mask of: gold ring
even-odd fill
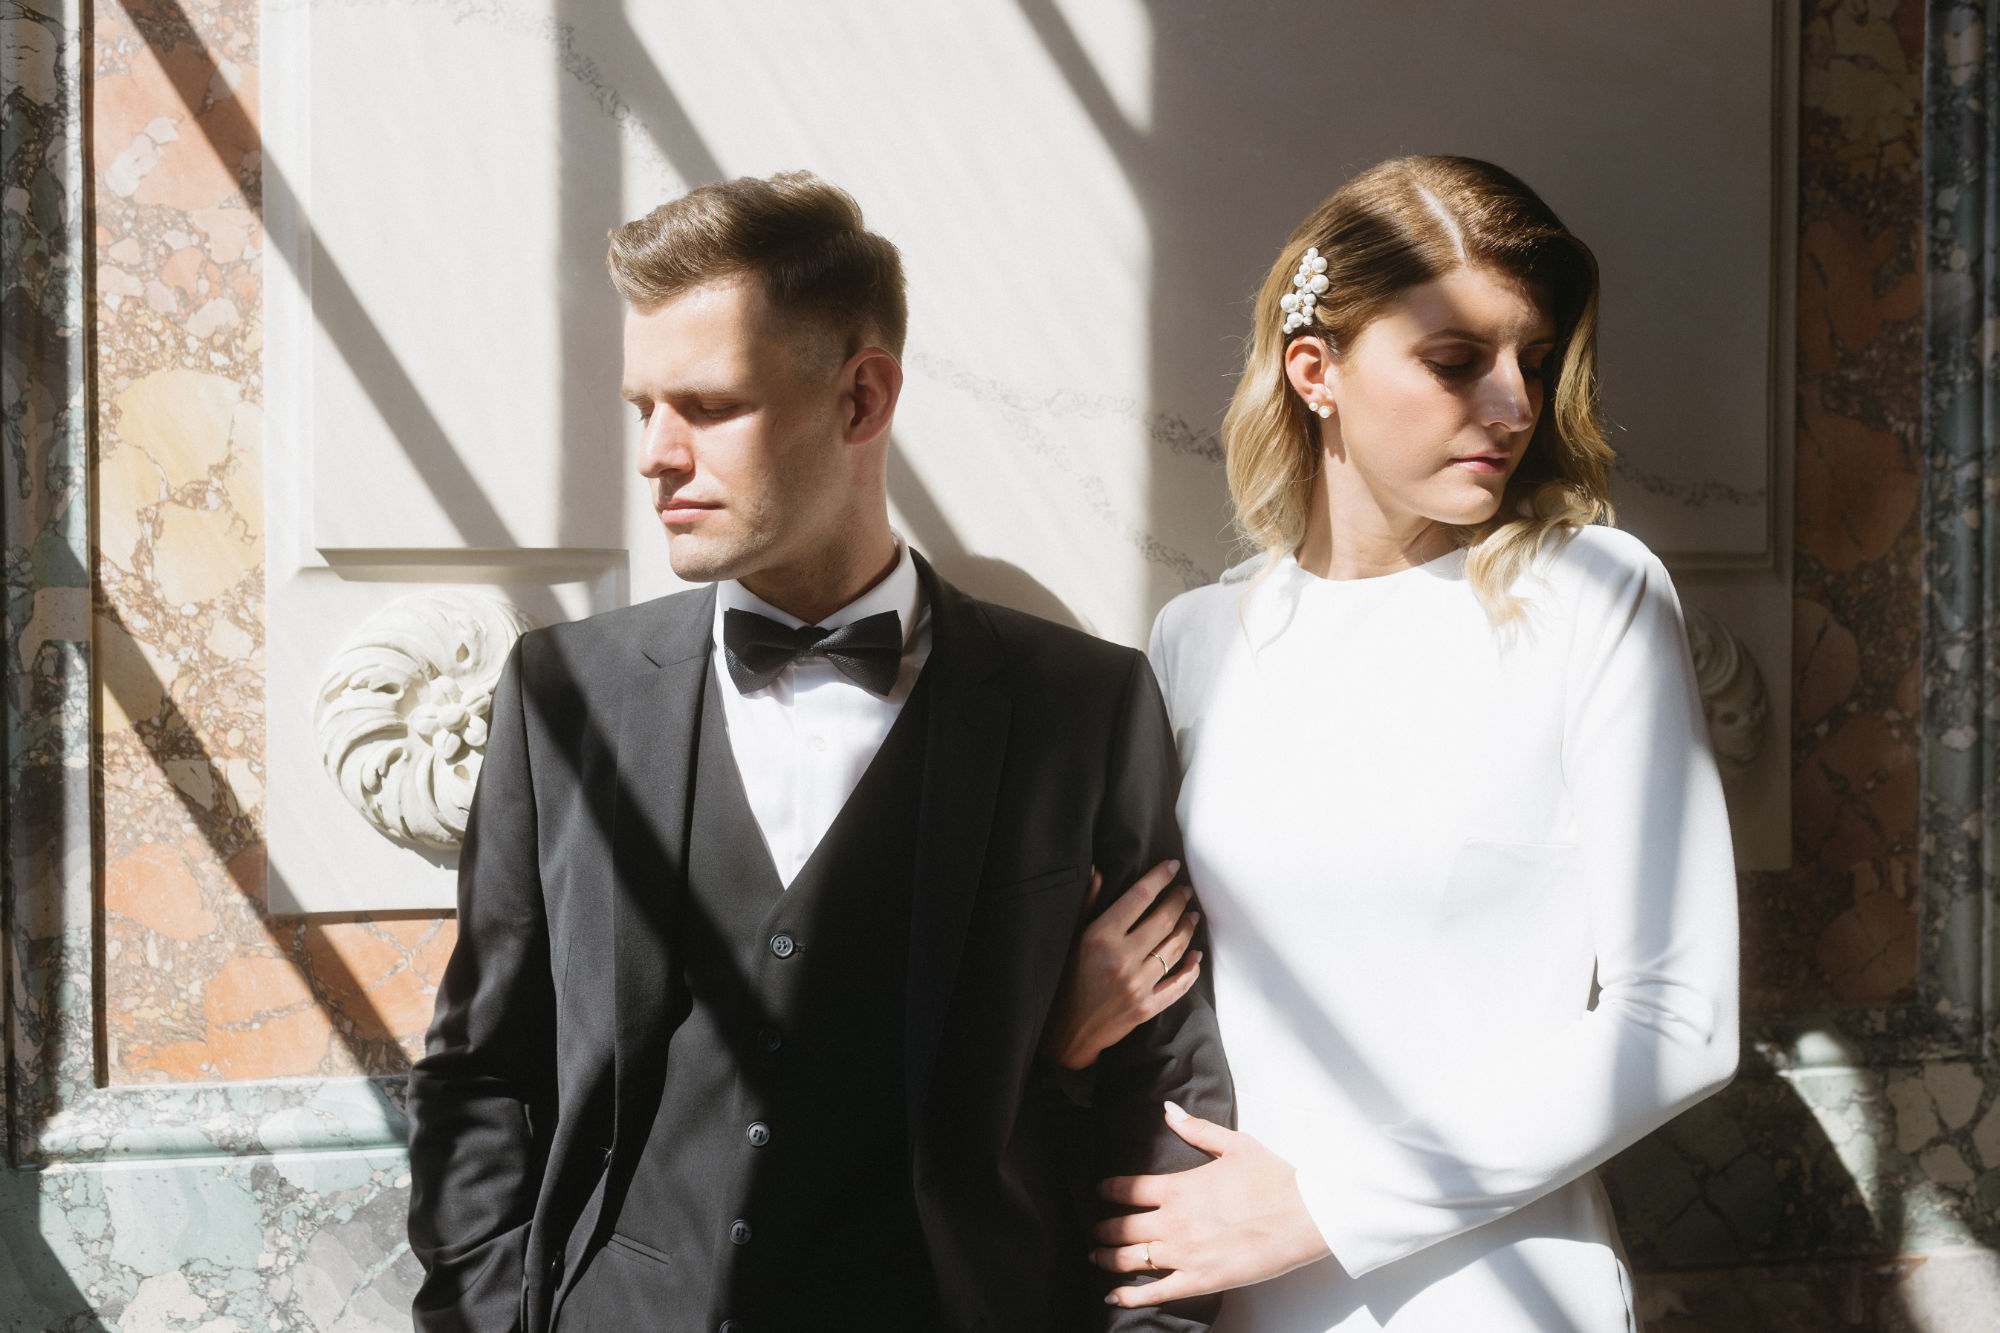
[[[1148,1270],[1155,1273],[1164,1271],[1155,1262],[1152,1255],[1152,1246],[1154,1242],[1148,1240],[1145,1244],[1145,1259]]]
[[[1156,951],[1149,956],[1154,957],[1161,964],[1163,972],[1163,978],[1171,972],[1171,968],[1162,955]]]

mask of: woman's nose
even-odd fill
[[[1534,422],[1536,405],[1528,384],[1520,368],[1503,358],[1485,380],[1486,400],[1484,405],[1486,422],[1514,430],[1525,429]]]

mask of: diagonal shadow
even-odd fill
[[[374,407],[468,547],[517,545],[501,517],[368,313],[333,256],[316,235],[280,165],[265,151],[260,157],[261,187],[245,191],[246,202],[262,222],[274,198],[281,216],[296,219],[298,250],[267,244],[290,267],[301,292],[308,292],[315,320],[340,352]],[[193,46],[209,70],[218,66],[180,0],[154,0],[142,10],[134,0],[119,0],[132,26],[162,61],[176,46]],[[261,139],[239,100],[232,96],[203,109],[201,92],[177,88],[192,124],[215,150],[219,161],[227,161],[222,144],[259,144]]]
[[[683,104],[652,61],[645,57],[645,49],[621,4],[604,17],[607,23],[615,22],[614,40],[595,55],[654,143],[687,188],[723,180],[727,174]]]
[[[321,1009],[354,1018],[357,1030],[351,1034],[336,1022],[329,1026],[360,1070],[369,1074],[402,1072],[410,1063],[390,1025],[326,936],[323,928],[335,920],[300,919],[296,944],[264,912],[264,884],[242,865],[241,854],[255,843],[233,848],[217,825],[217,814],[181,787],[168,782],[185,815],[227,869],[238,893],[254,906],[253,918],[268,942],[301,972]],[[170,687],[147,668],[143,679],[101,672],[96,679],[111,693],[127,717],[135,719],[131,730],[163,773],[169,761],[195,758],[219,774],[214,758],[173,699]],[[98,976],[99,1052],[104,1051],[106,996],[102,975]],[[95,773],[103,773],[102,735],[94,737]],[[97,612],[126,632],[114,608],[99,607]],[[350,921],[374,920],[397,914],[374,913],[337,918]],[[372,1047],[364,1039],[374,1034],[381,1044]],[[390,1067],[377,1067],[386,1053]]]
[[[560,544],[591,546],[603,541],[601,508],[607,497],[620,497],[627,430],[611,409],[620,402],[618,373],[622,358],[622,305],[599,265],[582,259],[600,252],[604,235],[622,221],[623,169],[618,122],[570,90],[558,89],[559,145],[557,210],[558,254],[564,258],[557,291],[561,467],[557,476],[557,509]],[[557,27],[566,33],[575,31],[568,19],[580,0],[554,0]]]
[[[892,437],[888,457],[888,494],[899,515],[909,527],[911,540],[949,581],[972,595],[1030,613],[1072,628],[1085,628],[1062,600],[1026,570],[1008,561],[977,555],[964,545],[930,491]]]
[[[1144,194],[1142,187],[1150,175],[1150,164],[1155,151],[1152,142],[1128,121],[1066,17],[1052,0],[1016,0],[1016,5],[1100,135],[1138,193]]]
[[[343,350],[352,369],[442,504],[459,497],[454,521],[470,544],[513,545],[505,525],[465,466],[330,256],[320,251],[313,266],[314,310]],[[355,1018],[359,1026],[388,1036],[393,1072],[409,1064],[387,1022],[325,937],[322,923],[306,922],[299,928],[311,965],[299,965],[322,1007]],[[157,763],[193,757],[168,738],[186,737],[201,760],[213,767],[211,756],[173,700],[170,688],[147,669],[147,680],[117,699],[128,717],[154,719],[151,728],[135,725],[134,732]],[[144,13],[127,6],[127,18],[161,60],[177,45],[193,45],[211,70],[216,63],[178,0],[162,0]],[[213,814],[176,785],[173,789],[191,821],[230,869],[238,891],[257,906],[256,919],[271,944],[289,957],[293,949],[262,912],[263,885],[239,878],[234,855],[213,828]],[[190,118],[222,160],[221,143],[257,143],[255,129],[234,97],[215,103],[204,118],[198,95],[180,92]],[[263,189],[297,206],[278,166],[265,157],[262,166]],[[332,1029],[360,1068],[368,1071],[375,1062],[369,1049],[335,1023]],[[329,986],[352,999],[340,1004],[326,993]],[[103,1022],[102,980],[99,976],[99,1023]],[[310,239],[309,225],[300,214],[301,234]],[[260,197],[250,200],[261,218],[264,209]],[[149,687],[157,692],[157,704],[144,696]],[[116,696],[117,685],[100,675]]]

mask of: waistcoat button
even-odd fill
[[[723,1321],[718,1328],[718,1333],[747,1333],[746,1326],[740,1322],[732,1319]]]
[[[797,949],[796,943],[790,935],[781,933],[771,938],[769,945],[771,953],[778,958],[783,959],[790,957]]]
[[[777,1027],[765,1026],[759,1029],[757,1036],[759,1047],[766,1052],[775,1052],[782,1046],[783,1038]]]
[[[731,1242],[737,1245],[746,1245],[751,1241],[753,1233],[751,1226],[746,1220],[738,1219],[731,1224],[729,1235]]]
[[[771,1133],[769,1126],[763,1122],[759,1121],[750,1123],[747,1129],[746,1136],[749,1143],[755,1147],[765,1146],[770,1141]]]

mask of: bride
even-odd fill
[[[1612,529],[1595,360],[1597,277],[1593,255],[1528,187],[1494,165],[1459,157],[1411,157],[1379,163],[1333,192],[1292,233],[1258,295],[1248,358],[1224,424],[1228,479],[1241,526],[1266,555],[1164,608],[1150,650],[1182,748],[1180,819],[1210,942],[1208,963],[1240,1108],[1235,1131],[1164,1108],[1178,1132],[1214,1160],[1183,1175],[1110,1179],[1101,1192],[1130,1211],[1099,1226],[1094,1263],[1137,1278],[1106,1299],[1128,1307],[1228,1289],[1219,1330],[1624,1330],[1634,1326],[1629,1278],[1595,1166],[1730,1079],[1737,1054],[1736,917],[1729,833],[1673,586],[1641,542]],[[1077,1068],[1187,988],[1200,961],[1187,915],[1163,865],[1085,930],[1066,976],[1047,1046],[1058,1063]]]

